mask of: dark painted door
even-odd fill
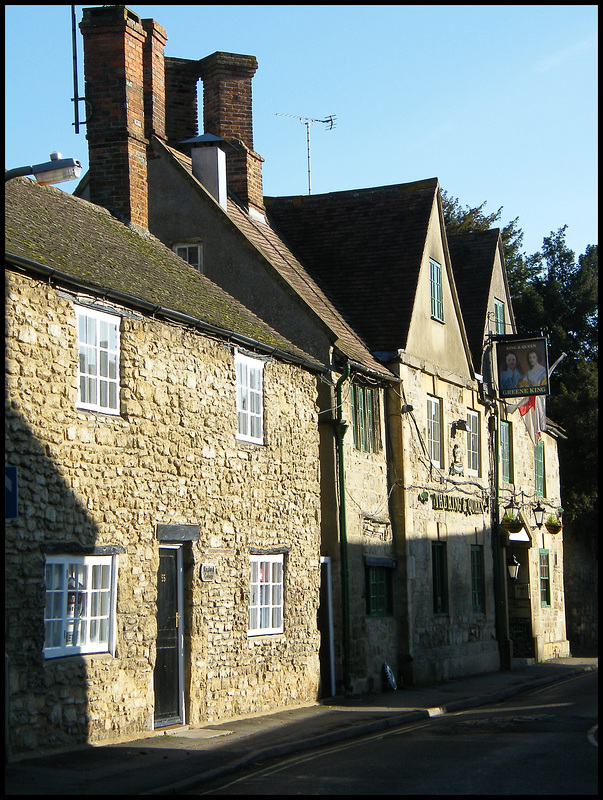
[[[160,548],[160,562],[158,574],[157,595],[157,658],[154,671],[155,727],[182,722],[181,712],[179,624],[179,608],[178,604],[179,586],[178,549]]]
[[[321,572],[320,601],[318,613],[318,627],[320,635],[320,648],[319,652],[321,685],[320,690],[320,696],[324,698],[334,696],[335,692],[333,638],[332,607],[331,565],[329,561],[321,561]]]

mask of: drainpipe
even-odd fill
[[[508,633],[508,606],[504,571],[505,563],[499,523],[499,420],[498,407],[495,407],[494,412],[490,419],[490,429],[494,436],[494,502],[491,516],[492,524],[492,537],[494,580],[495,608],[495,620],[500,659],[501,670],[506,671],[512,670],[512,657],[511,644]]]
[[[345,492],[344,445],[344,437],[349,425],[342,418],[342,386],[349,379],[350,371],[350,365],[346,362],[341,376],[336,383],[337,418],[335,422],[335,430],[338,459],[339,491],[339,520],[340,534],[342,590],[341,594],[343,621],[343,673],[345,691],[351,693],[352,689],[350,649],[350,615],[349,592],[349,573]]]

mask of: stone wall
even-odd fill
[[[408,641],[402,642],[405,680],[417,684],[498,669],[499,665],[495,626],[495,613],[489,496],[490,465],[485,414],[469,382],[459,377],[444,380],[429,372],[402,366],[404,401],[414,409],[402,415],[400,426],[402,462],[395,467],[401,479],[393,491],[398,524],[404,535],[403,552],[405,556],[409,623]],[[440,468],[431,467],[427,453],[427,395],[439,398],[441,403],[443,461]],[[467,434],[461,431],[452,432],[452,422],[466,417],[468,408],[480,414],[480,467],[478,476],[469,475],[467,469]],[[440,614],[434,612],[432,561],[432,546],[435,542],[445,544],[448,582],[448,612]],[[485,599],[483,611],[473,611],[471,587],[471,545],[481,546],[483,552]],[[463,467],[463,473],[449,473],[455,457]]]
[[[10,740],[12,753],[132,735],[152,729],[156,623],[156,587],[159,559],[158,524],[198,524],[200,539],[184,545],[186,720],[194,723],[314,701],[319,681],[317,615],[320,575],[320,515],[316,375],[270,358],[264,368],[265,445],[236,441],[234,352],[230,345],[184,328],[115,308],[121,316],[121,412],[117,417],[76,409],[77,346],[73,295],[16,273],[6,274],[7,368],[6,463],[18,467],[19,487],[18,518],[6,524],[6,648],[10,661]],[[44,660],[44,547],[63,544],[89,548],[107,544],[118,548],[117,634],[115,653]],[[281,635],[247,637],[247,615],[250,548],[285,550],[285,631]],[[215,565],[213,581],[200,580],[202,563]]]

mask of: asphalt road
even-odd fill
[[[338,794],[359,795],[449,794],[598,795],[598,707],[597,672],[582,675],[516,696],[502,703],[433,718],[327,748],[257,765],[243,773],[189,794],[206,795]]]

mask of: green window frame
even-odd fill
[[[534,449],[534,457],[535,471],[534,475],[535,487],[535,495],[543,497],[545,494],[545,470],[544,445],[542,441],[538,441]]]
[[[366,592],[367,616],[378,617],[391,616],[393,612],[392,585],[392,569],[388,567],[378,566],[366,566]]]
[[[447,615],[449,610],[448,593],[447,549],[445,543],[441,542],[432,542],[432,570],[433,610],[435,615]]]
[[[436,320],[442,322],[444,321],[443,314],[442,268],[436,260],[429,258],[430,270],[430,289],[431,311],[431,317]]]
[[[357,384],[352,384],[351,391],[351,398],[353,429],[353,440],[354,448],[363,452],[378,452],[379,448],[378,422],[379,418],[378,407],[378,395],[376,390]]]
[[[474,613],[483,613],[485,610],[485,593],[483,545],[471,545],[471,581],[472,603],[472,609]]]
[[[539,549],[539,571],[541,607],[549,607],[551,603],[550,578],[549,551],[546,549]]]
[[[503,482],[511,483],[513,481],[512,456],[512,430],[511,423],[505,421],[501,421],[500,428],[500,458],[501,478]]]
[[[495,334],[505,334],[505,307],[503,302],[495,298],[494,301],[494,308],[495,330]]]

